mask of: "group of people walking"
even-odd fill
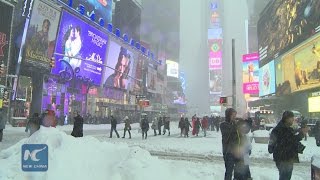
[[[179,126],[178,127],[180,128],[181,132],[180,131],[180,136],[189,137],[189,132],[191,127],[192,129],[192,135],[197,136],[199,135],[200,129],[202,129],[204,133],[204,137],[206,137],[206,133],[209,127],[209,118],[206,116],[201,119],[201,121],[200,122],[200,118],[195,115],[192,118],[192,125],[189,121],[188,118],[183,118],[182,116],[179,122]]]
[[[228,108],[225,112],[225,121],[220,124],[222,136],[223,156],[225,164],[225,180],[231,180],[233,175],[235,180],[247,180],[252,179],[249,166],[249,157],[251,153],[251,144],[246,134],[248,133],[252,127],[248,120],[240,120],[236,122],[236,117],[237,113],[233,108]],[[298,154],[303,153],[305,146],[300,142],[308,131],[308,128],[303,127],[296,131],[291,127],[294,120],[294,114],[290,111],[285,111],[282,116],[282,118],[275,128],[271,132],[268,148],[269,153],[273,154],[273,159],[279,172],[279,180],[290,180],[292,175],[293,168],[293,164],[299,162]]]

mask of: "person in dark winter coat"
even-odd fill
[[[163,126],[163,122],[162,117],[159,117],[158,122],[158,131],[159,131],[158,135],[161,135],[161,126]]]
[[[185,128],[184,137],[189,137],[189,127],[192,128],[191,124],[188,120],[188,118],[185,118],[184,127]]]
[[[308,125],[308,121],[303,118],[301,122],[301,128],[305,128],[309,126],[306,125]],[[304,135],[304,140],[307,141],[307,134]]]
[[[182,116],[179,122],[178,128],[180,128],[181,132],[180,133],[180,137],[182,137],[183,133],[184,135],[185,127],[185,121],[183,117]]]
[[[5,128],[6,121],[5,116],[6,118],[5,111],[2,109],[0,109],[0,142],[2,142],[3,136],[3,131]]]
[[[170,118],[169,117],[165,117],[163,118],[164,124],[163,134],[164,136],[166,134],[166,130],[168,130],[168,136],[170,136]]]
[[[129,139],[131,139],[131,131],[130,133],[131,128],[131,124],[129,119],[127,115],[124,120],[125,120],[125,123],[124,134],[122,138],[125,138],[126,132],[127,130],[129,134]]]
[[[195,131],[195,135],[198,136],[201,126],[201,123],[199,118],[197,118],[197,120],[195,122],[195,127],[193,128],[197,129]]]
[[[225,180],[231,180],[235,165],[236,159],[234,155],[234,152],[236,148],[237,140],[237,131],[235,123],[237,112],[232,108],[228,108],[225,112],[225,121],[220,124],[220,126],[222,137],[222,144],[223,156],[225,164]]]
[[[40,125],[41,121],[39,115],[39,113],[34,113],[30,119],[29,120],[26,126],[25,132],[31,131],[30,132],[30,136],[35,132],[40,129]]]
[[[316,140],[316,145],[319,146],[320,146],[320,121],[317,121],[315,126],[313,130],[314,135]]]
[[[116,128],[117,124],[117,120],[116,119],[112,114],[111,119],[111,125],[110,138],[112,138],[113,131],[115,131],[116,134],[119,139],[120,137],[118,133]]]
[[[300,140],[301,141],[306,133],[308,132],[308,128],[301,128],[299,134],[296,134],[293,128],[290,127],[293,125],[294,120],[294,116],[293,112],[289,111],[285,111],[282,116],[281,120],[276,127],[272,130],[269,141],[268,148],[269,153],[273,153],[273,158],[279,171],[279,180],[290,180],[292,175],[293,167],[293,163],[299,163],[298,153],[303,153],[305,146],[301,144]]]
[[[142,120],[141,123],[140,127],[141,125],[142,134],[142,139],[147,139],[147,133],[149,129],[150,128],[148,119],[147,119],[146,115],[145,115]]]
[[[72,136],[77,137],[83,137],[83,124],[84,120],[83,119],[79,114],[79,112],[75,112],[74,115],[75,115],[74,119],[74,123],[73,130],[71,134]]]
[[[154,131],[154,136],[157,136],[157,132],[156,132],[158,129],[158,119],[156,116],[152,122],[152,126],[151,127]]]

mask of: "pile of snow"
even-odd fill
[[[320,156],[313,156],[312,159],[312,165],[318,168],[320,168]]]
[[[13,180],[30,179],[46,179],[50,180],[61,179],[69,179],[86,180],[90,179],[99,180],[103,180],[107,179],[118,180],[167,179],[188,179],[193,178],[187,176],[183,173],[174,169],[169,169],[167,163],[151,156],[149,152],[137,147],[133,147],[129,148],[126,144],[122,143],[114,144],[106,142],[101,142],[93,137],[75,138],[58,129],[41,127],[41,129],[28,138],[22,140],[15,145],[7,149],[0,152],[0,167],[5,167],[0,169],[0,179],[9,179]],[[48,171],[43,173],[35,172],[23,172],[21,169],[21,146],[24,144],[47,144],[49,148],[48,151],[49,157]]]
[[[270,132],[266,130],[257,130],[253,132],[253,137],[269,137],[270,136]]]

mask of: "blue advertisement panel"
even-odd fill
[[[65,76],[67,74],[71,76],[76,74],[76,77],[81,77],[91,79],[95,85],[100,85],[101,81],[101,77],[107,49],[108,36],[100,31],[89,25],[85,22],[76,17],[68,12],[64,11],[61,17],[59,32],[58,34],[55,52],[63,55],[55,55],[56,61],[55,67],[51,70],[53,74],[63,75]]]
[[[76,10],[80,8],[79,7],[81,4],[83,6],[85,10],[85,14],[86,14],[90,15],[93,11],[95,14],[95,20],[98,24],[100,18],[102,18],[104,20],[105,24],[113,22],[112,21],[112,0],[72,0],[72,8]],[[61,2],[68,6],[69,6],[70,2],[70,0],[58,0]]]
[[[275,65],[274,60],[273,60],[261,68],[260,67],[259,74],[259,96],[263,96],[275,93]]]
[[[109,48],[109,52],[107,62],[108,69],[106,69],[104,77],[103,82],[102,81],[104,87],[109,87],[122,89],[126,89],[131,86],[132,81],[134,81],[133,77],[134,55],[132,52],[121,46],[117,43],[111,40]]]

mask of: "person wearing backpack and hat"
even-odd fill
[[[129,134],[129,139],[131,139],[131,131],[130,133],[131,128],[131,124],[129,119],[127,115],[124,119],[125,123],[124,134],[122,138],[125,138],[126,132],[127,130]]]

